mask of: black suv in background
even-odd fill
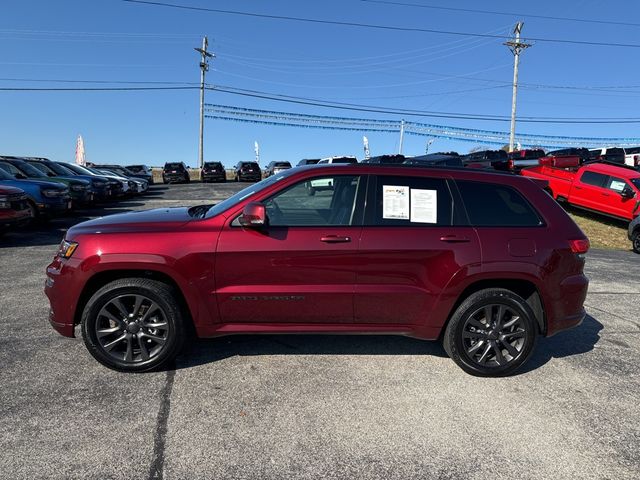
[[[240,161],[235,167],[234,177],[236,182],[245,181],[260,181],[262,178],[261,170],[257,162],[253,161]]]
[[[226,182],[226,174],[225,169],[221,162],[205,162],[201,170],[201,182]]]
[[[591,159],[590,153],[587,148],[572,147],[574,148],[567,148],[551,151],[546,154],[550,157],[569,156],[578,156],[581,164]]]
[[[290,162],[286,161],[271,161],[265,169],[265,177],[268,177],[274,175],[279,172],[285,170],[292,168]]]
[[[184,162],[167,162],[164,166],[162,172],[163,183],[167,184],[172,183],[190,183],[190,178],[188,170]]]
[[[405,162],[406,158],[403,154],[391,154],[389,155],[383,155],[371,157],[367,159],[362,160],[362,163],[385,164],[401,164]]]
[[[508,159],[507,152],[500,150],[485,150],[469,153],[461,157],[462,161],[465,166],[480,167],[487,167],[491,168],[495,165],[503,162],[507,163]]]

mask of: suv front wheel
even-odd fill
[[[111,369],[129,372],[142,372],[152,370],[174,359],[180,351],[184,342],[185,330],[182,311],[175,299],[176,294],[173,288],[166,284],[155,280],[136,278],[128,278],[111,282],[99,289],[88,301],[83,311],[81,323],[83,340],[92,356],[101,363]]]
[[[509,375],[525,363],[530,356],[535,345],[538,331],[535,316],[531,308],[524,299],[509,290],[494,288],[477,291],[466,298],[456,310],[446,328],[443,340],[443,346],[450,357],[464,370],[472,375],[489,377]]]

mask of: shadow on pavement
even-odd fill
[[[284,355],[426,355],[440,357],[447,356],[440,342],[419,340],[401,336],[377,335],[373,336],[361,335],[235,335],[211,339],[196,339],[177,360],[176,369],[188,368],[213,362],[235,356]]]
[[[532,356],[526,364],[515,374],[523,374],[541,367],[553,358],[562,358],[586,353],[592,350],[601,338],[599,332],[605,327],[588,313],[582,324],[575,328],[561,332],[549,338],[540,338],[537,344]]]
[[[448,357],[439,341],[426,341],[399,336],[381,335],[370,336],[348,335],[235,335],[211,339],[195,339],[179,358],[175,368],[180,369],[206,364],[236,356],[283,355],[426,355],[440,357]],[[515,375],[526,373],[539,368],[554,358],[560,358],[582,354],[591,351],[600,339],[599,332],[604,328],[602,324],[588,314],[580,326],[548,338],[540,338],[530,359]]]

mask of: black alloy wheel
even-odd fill
[[[511,291],[503,289],[486,289],[473,294],[464,301],[456,311],[450,321],[445,332],[443,344],[450,357],[465,371],[475,376],[502,376],[510,374],[526,362],[533,350],[537,335],[537,322],[533,313],[526,301]]]
[[[100,363],[115,370],[137,372],[152,370],[174,358],[180,350],[185,336],[185,330],[180,307],[175,299],[175,291],[169,286],[159,281],[137,278],[115,280],[99,289],[86,304],[82,318],[82,332],[84,341],[89,351]]]

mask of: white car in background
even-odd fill
[[[129,182],[134,182],[135,186],[132,192],[142,193],[148,190],[148,181],[136,178],[131,178],[125,177],[121,175],[114,171],[107,169],[97,169],[107,175],[111,175],[121,180]]]
[[[640,166],[640,147],[627,147],[623,150],[625,150],[625,164],[631,166],[636,167]]]

